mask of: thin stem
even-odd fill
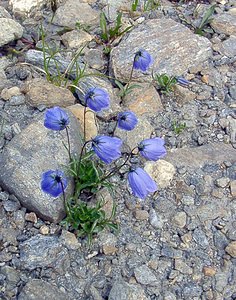
[[[85,147],[90,141],[86,141],[82,147],[79,159],[79,162],[78,169],[80,166],[83,154]]]
[[[60,182],[62,190],[64,205],[66,212],[67,210],[66,198],[65,193],[64,186],[62,180],[60,180]]]
[[[65,128],[66,128],[66,132],[68,145],[68,152],[70,161],[72,161],[71,153],[70,142],[69,133],[67,125]]]
[[[86,102],[85,104],[83,116],[83,121],[84,125],[83,123],[84,128],[82,129],[84,129],[83,134],[84,140],[86,143],[86,110],[87,106],[86,108]]]
[[[121,104],[124,99],[126,95],[126,91],[127,92],[132,79],[134,68],[134,60],[132,66],[132,67],[129,79],[127,84],[124,89],[124,94],[121,98],[122,102],[121,100]]]
[[[113,137],[118,124],[118,120],[116,120],[116,122],[112,132],[111,133],[111,134]]]
[[[115,175],[113,174],[115,173],[121,169],[125,164],[126,166],[126,164],[130,158],[134,153],[133,154],[134,150],[138,147],[135,147],[135,149],[134,147],[128,155],[124,163],[119,166],[116,167],[100,180],[103,181],[110,177],[111,176]]]

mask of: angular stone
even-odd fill
[[[211,277],[215,275],[216,273],[216,269],[212,267],[206,266],[203,267],[203,272],[205,276],[207,276]]]
[[[46,4],[48,2],[45,0],[10,0],[8,4],[12,6],[13,13],[18,16],[24,17],[29,16],[33,9],[41,10],[42,6]]]
[[[173,178],[175,173],[176,173],[176,169],[175,168],[171,163],[161,159],[155,162],[153,162],[149,161],[145,163],[145,167],[144,168],[146,172],[148,172],[151,177],[155,180],[158,185],[159,189],[165,188],[169,186]]]
[[[140,283],[144,285],[148,285],[155,286],[158,284],[158,280],[151,269],[146,266],[147,265],[144,265],[137,267],[134,269],[134,273],[136,280]]]
[[[118,46],[111,51],[111,65],[116,79],[123,81],[127,81],[130,75],[131,70],[135,53],[141,48],[147,50],[153,57],[154,63],[148,72],[150,75],[152,68],[154,73],[166,73],[170,75],[179,76],[185,74],[190,67],[199,66],[211,56],[211,43],[205,38],[192,33],[187,27],[172,20],[163,18],[164,19],[150,20],[145,23],[138,26],[130,32],[128,36],[123,39]],[[133,76],[134,79],[145,81],[150,81],[150,76],[144,75],[139,70],[135,70]]]
[[[98,125],[96,125],[96,122],[94,112],[89,109],[86,110],[86,115],[85,120],[86,122],[85,126],[86,132],[85,131],[86,140],[90,140],[98,135]],[[78,120],[79,121],[83,131],[84,131],[84,106],[83,106],[79,104],[77,104],[67,107],[75,116]]]
[[[118,250],[118,248],[112,245],[103,245],[103,253],[106,255],[111,255],[115,254]]]
[[[0,29],[1,27],[0,36],[0,47],[16,39],[18,39],[22,37],[23,33],[23,29],[21,25],[15,21],[11,19],[7,18],[0,18]]]
[[[75,103],[75,99],[72,93],[67,89],[56,86],[53,84],[43,79],[39,78],[36,78],[28,82],[24,88],[24,92],[26,93],[28,99],[27,101],[31,106],[36,107],[40,105],[45,105],[46,107],[50,107],[57,106],[66,107],[74,104]]]
[[[142,286],[135,284],[129,284],[125,282],[121,281],[117,281],[119,282],[114,282],[114,283],[111,290],[109,295],[108,300],[137,300],[137,299],[141,300],[145,300],[149,299],[145,296],[144,290],[140,287]]]
[[[178,104],[183,105],[186,103],[187,103],[194,100],[197,96],[195,93],[186,88],[179,85],[175,85],[173,89],[174,91],[175,97],[176,95],[176,99],[178,103]]]
[[[61,244],[57,236],[48,236],[36,235],[19,245],[20,251],[20,265],[22,269],[32,270],[39,267],[41,268],[50,267],[57,269],[60,274],[63,270],[65,271],[69,266],[68,252],[66,248]]]
[[[63,300],[68,299],[67,295],[62,292],[58,287],[47,282],[39,279],[30,279],[24,287],[20,293],[18,297],[18,300],[31,300],[35,299],[40,300],[49,299],[54,300],[52,299]]]
[[[49,227],[46,225],[42,225],[39,230],[39,233],[43,235],[48,235],[50,230],[49,231]]]
[[[197,214],[201,222],[204,222],[208,220],[212,220],[217,218],[218,217],[222,217],[227,216],[228,212],[229,213],[226,207],[222,203],[214,201],[214,203],[211,203],[199,206],[197,209]]]
[[[232,196],[235,197],[236,197],[236,180],[234,180],[230,182],[230,191]]]
[[[67,247],[69,249],[73,250],[77,250],[81,245],[78,240],[74,234],[68,231],[64,230],[62,230],[62,235],[61,233],[60,239],[61,243]]]
[[[80,1],[68,0],[67,0],[64,5],[60,6],[56,11],[55,15],[53,19],[53,24],[55,24],[61,26],[67,26],[71,28],[74,28],[77,21],[79,21],[81,25],[98,25],[99,23],[99,13],[95,10],[91,8],[89,4],[85,3],[81,3]]]
[[[173,149],[168,151],[167,155],[164,159],[170,162],[177,167],[185,166],[192,169],[200,168],[207,164],[222,164],[225,160],[225,153],[227,153],[227,160],[234,163],[236,155],[236,150],[230,144],[218,143],[210,143],[199,147],[191,148]]]
[[[160,97],[154,86],[144,83],[138,87],[132,90],[132,92],[125,97],[124,104],[130,110],[134,112],[138,117],[144,115],[144,114],[148,114],[149,116],[154,115],[156,116],[157,113],[163,111],[163,107],[162,104]],[[134,84],[139,84],[137,83],[131,83],[131,85]]]
[[[106,68],[107,62],[106,57],[105,59],[104,54],[101,50],[97,49],[91,49],[85,53],[85,59],[88,65],[89,66],[94,69],[98,70],[102,70]]]
[[[53,131],[45,128],[43,124],[45,114],[41,114],[35,121],[23,130],[20,134],[16,135],[6,147],[0,157],[1,172],[0,173],[0,184],[7,190],[18,198],[22,205],[34,212],[43,219],[58,223],[65,215],[65,210],[62,195],[55,199],[41,190],[40,184],[42,173],[50,169],[61,169],[63,165],[67,165],[69,161],[68,154],[62,142],[67,142],[65,131]],[[71,149],[72,155],[79,155],[81,147],[81,141],[78,134],[80,127],[78,121],[69,111],[70,120],[69,133],[71,144]],[[70,180],[66,191],[66,195],[71,194],[73,189],[72,184],[72,180]]]
[[[216,50],[220,52],[222,54],[227,56],[231,58],[232,57],[236,56],[236,36],[230,36],[229,38],[225,40],[221,43],[215,45],[214,50]]]
[[[187,218],[187,216],[185,212],[183,211],[181,212],[177,212],[174,216],[172,220],[172,223],[176,226],[180,228],[184,228],[186,224]]]
[[[37,217],[35,213],[33,212],[29,213],[26,213],[25,216],[25,220],[33,223],[37,223]]]
[[[175,269],[179,271],[183,274],[186,274],[191,275],[193,273],[193,269],[186,264],[182,259],[175,259]]]
[[[148,220],[149,216],[149,213],[147,211],[138,209],[135,211],[135,218],[138,220]]]
[[[215,16],[214,17],[211,23],[211,27],[217,32],[222,33],[229,35],[236,35],[236,15],[231,14],[227,13],[221,13],[223,14],[218,14]]]
[[[218,178],[216,181],[216,185],[219,187],[224,188],[229,185],[230,179],[227,177],[221,177],[223,178]]]
[[[234,241],[230,243],[225,249],[225,250],[228,254],[234,258],[236,258],[236,241]]]
[[[6,101],[10,99],[12,96],[16,96],[21,95],[21,93],[19,87],[15,86],[13,87],[12,87],[8,89],[9,88],[4,88],[1,93],[1,98]]]
[[[71,31],[66,33],[61,36],[62,40],[66,47],[73,48],[80,48],[84,46],[94,38],[89,34],[86,32],[82,30],[73,30]]]

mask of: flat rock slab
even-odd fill
[[[67,0],[64,5],[60,6],[56,11],[55,15],[53,19],[53,23],[60,26],[67,26],[73,28],[74,28],[77,21],[79,21],[81,25],[98,25],[99,23],[99,12],[91,8],[91,6],[87,3],[81,3],[84,1],[75,0],[77,1],[71,0]]]
[[[199,147],[193,148],[189,148],[175,149],[168,151],[167,155],[165,159],[177,167],[184,166],[193,169],[199,168],[203,167],[206,163],[211,164],[220,164],[226,161],[235,162],[236,158],[236,150],[230,144],[218,143],[211,143]]]
[[[144,292],[140,285],[129,284],[125,282],[121,281],[119,282],[115,282],[113,285],[109,295],[108,300],[138,300],[136,299],[143,300],[147,300],[147,297],[146,297]]]
[[[67,249],[59,242],[59,238],[56,236],[47,236],[37,235],[24,242],[20,246],[20,265],[22,269],[33,270],[38,267],[42,268],[47,267],[55,268],[61,273],[66,265],[68,266],[69,262],[69,258]]]
[[[236,35],[236,15],[235,15],[228,13],[222,13],[224,14],[219,14],[215,16],[211,23],[212,28],[217,32],[222,33],[229,35]]]
[[[0,179],[0,184],[8,191],[16,196],[23,206],[34,212],[41,218],[54,222],[59,222],[65,215],[65,211],[62,196],[54,198],[42,191],[40,185],[42,173],[50,169],[63,169],[69,162],[68,154],[62,142],[67,142],[65,130],[60,132],[50,130],[44,127],[44,114],[42,114],[31,124],[27,127],[18,135],[14,137],[4,149],[3,153],[0,156],[0,164],[1,168]],[[68,112],[70,119],[70,123],[69,132],[71,144],[71,149],[72,153],[79,155],[81,147],[81,141],[79,136],[80,126],[77,120],[72,114]],[[71,180],[66,191],[67,195],[72,193],[73,186]]]
[[[53,299],[62,300],[68,299],[67,295],[66,295],[61,291],[60,291],[58,287],[47,282],[39,279],[32,279],[25,285],[18,297],[18,300],[43,300],[48,299],[55,300]]]
[[[23,33],[23,29],[21,25],[15,21],[9,18],[0,18],[0,29],[1,27],[0,36],[0,47],[16,39],[18,39],[22,37]]]
[[[125,37],[123,39],[119,45],[111,51],[111,63],[114,75],[119,80],[127,81],[129,78],[135,53],[142,48],[148,51],[152,55],[154,60],[153,69],[154,73],[166,73],[170,75],[180,76],[186,73],[190,67],[193,68],[202,64],[210,57],[212,52],[211,48],[211,44],[208,40],[193,33],[186,27],[170,19],[157,19],[153,20],[150,20],[134,29]],[[135,70],[133,78],[144,81],[150,81],[150,76],[144,76],[139,70]],[[151,74],[151,67],[148,74]]]

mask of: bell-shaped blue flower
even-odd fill
[[[135,55],[133,65],[134,69],[139,69],[144,72],[147,71],[147,70],[153,62],[153,58],[152,57],[146,50],[140,49]]]
[[[182,77],[176,77],[177,83],[184,86],[188,86],[190,83],[191,82],[186,79]]]
[[[104,136],[96,136],[92,141],[92,148],[100,159],[107,164],[111,163],[114,160],[118,159],[121,155],[121,153],[120,148],[122,144],[122,140],[118,138],[114,137]]]
[[[147,193],[152,193],[156,191],[157,189],[157,185],[155,182],[142,168],[138,167],[139,168],[133,169],[131,170],[128,175],[128,181],[134,195],[135,196],[139,198],[143,199],[149,194]]]
[[[67,180],[63,171],[57,170],[48,170],[42,174],[41,184],[41,188],[45,193],[49,194],[54,197],[58,197],[66,188],[68,183],[67,184]]]
[[[138,122],[136,115],[131,111],[126,111],[118,114],[118,127],[121,129],[125,130],[130,131],[134,129]]]
[[[165,156],[166,154],[166,150],[164,146],[165,141],[161,138],[155,137],[157,138],[147,139],[146,139],[140,142],[138,146],[139,151],[142,156],[148,160],[155,161]]]
[[[109,95],[106,91],[100,88],[96,87],[89,89],[85,96],[85,105],[89,107],[91,109],[96,112],[100,112],[102,110],[109,108],[110,104],[110,100]]]
[[[64,130],[69,123],[69,117],[65,111],[59,107],[54,107],[49,109],[48,109],[45,114],[44,126],[49,129],[56,130]]]

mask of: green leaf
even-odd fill
[[[104,12],[101,12],[100,17],[100,27],[102,32],[101,35],[102,40],[107,41],[109,40],[107,28],[107,24],[106,17]]]

